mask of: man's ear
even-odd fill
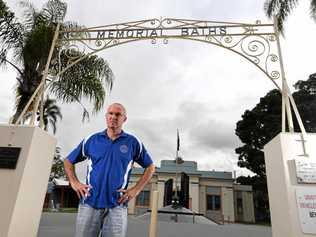
[[[125,116],[124,121],[125,123],[127,119],[127,116]]]

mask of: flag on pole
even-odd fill
[[[179,135],[179,131],[177,128],[177,151],[179,151],[180,147],[180,140]]]

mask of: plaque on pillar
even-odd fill
[[[32,126],[0,125],[0,186],[4,192],[1,192],[0,213],[0,237],[33,236],[37,236],[37,234],[47,187],[48,180],[56,145],[56,139],[38,127]]]
[[[15,169],[17,164],[21,149],[20,147],[0,147],[0,169]]]
[[[316,234],[316,191],[314,187],[298,187],[296,190],[297,209],[298,208],[300,224],[302,229],[302,232],[306,234]]]
[[[312,158],[301,158],[295,160],[296,171],[297,181],[298,183],[302,183],[309,184],[307,183],[314,184],[316,183],[316,161],[311,159]]]

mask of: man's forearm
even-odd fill
[[[67,159],[66,160],[65,158],[64,163],[65,172],[67,176],[70,183],[71,184],[76,183],[74,182],[79,182],[79,181],[75,173],[74,165]]]
[[[77,194],[79,199],[82,198],[86,198],[88,195],[89,197],[89,189],[92,188],[88,185],[80,183],[80,182],[76,176],[74,166],[69,160],[65,159],[64,162],[65,172],[68,178],[70,184],[73,189]]]
[[[120,197],[118,201],[118,203],[124,203],[131,200],[131,199],[136,197],[150,180],[152,176],[155,171],[155,167],[153,164],[148,167],[145,170],[143,174],[136,184],[136,185],[131,188],[125,190],[123,189],[118,190],[118,191],[123,193],[123,196]]]
[[[155,171],[155,166],[153,164],[151,165],[145,169],[145,170],[142,176],[138,181],[134,187],[133,188],[137,189],[139,193],[141,191],[150,180]]]

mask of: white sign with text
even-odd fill
[[[299,217],[302,229],[302,232],[306,234],[316,234],[316,188],[314,187],[297,187],[296,190],[296,197],[299,215]]]
[[[314,160],[310,161],[312,160],[309,158],[303,158],[299,159],[296,159],[295,162],[296,168],[297,182],[300,183],[316,183],[316,161]]]

